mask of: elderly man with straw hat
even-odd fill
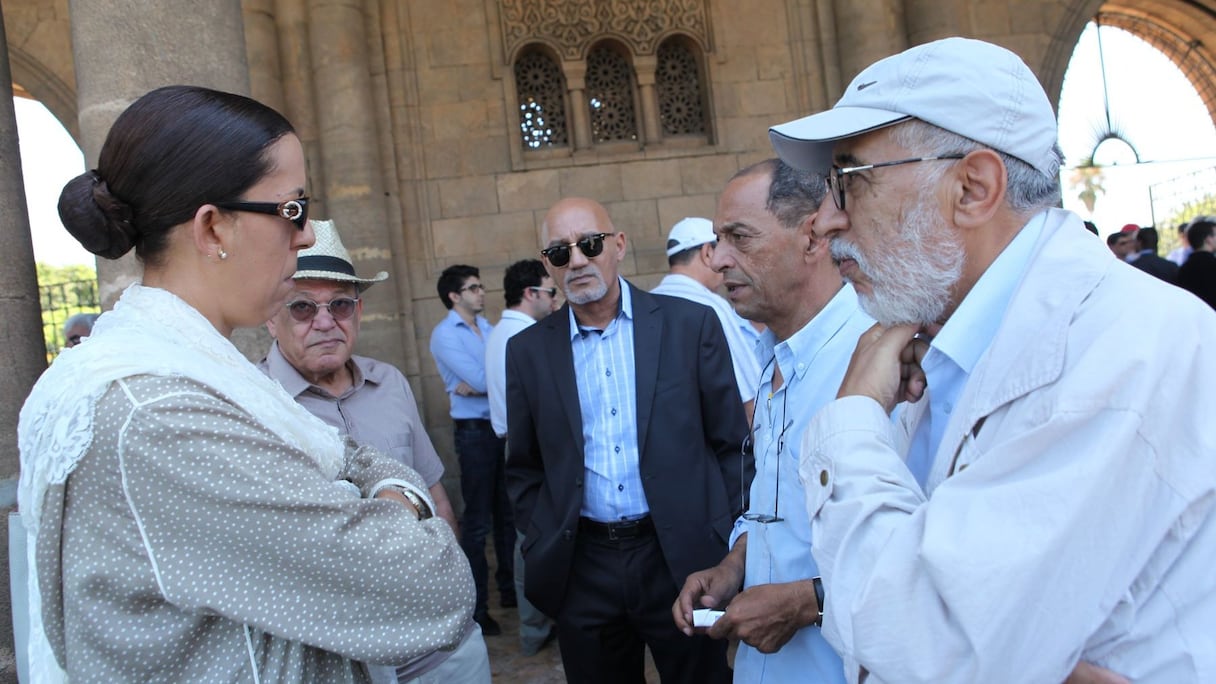
[[[370,445],[417,471],[425,481],[436,506],[435,514],[445,519],[456,530],[455,516],[441,481],[443,466],[423,426],[412,390],[402,373],[390,364],[353,354],[359,331],[362,308],[361,292],[389,277],[383,270],[370,278],[358,277],[333,221],[311,221],[317,243],[299,253],[293,288],[284,306],[266,325],[275,340],[259,367],[278,382],[304,407],[360,444]],[[425,673],[427,681],[487,683],[491,680],[486,647],[476,623],[470,620],[460,645],[454,651],[435,651],[399,667],[368,665],[374,682],[417,681]]]

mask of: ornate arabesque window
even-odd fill
[[[568,141],[565,107],[565,79],[558,64],[546,54],[538,50],[523,53],[517,61],[514,68],[520,114],[520,125],[523,144],[526,149],[541,149],[549,147],[566,145]]]
[[[686,42],[676,37],[664,42],[657,51],[656,88],[663,134],[667,136],[694,135],[704,135],[707,129],[706,125],[705,106],[700,66],[696,57]]]
[[[600,143],[616,141],[637,140],[638,136],[634,102],[635,96],[632,67],[620,53],[608,46],[598,46],[589,52],[586,62],[586,102],[589,109],[593,143]]]
[[[571,155],[593,163],[602,153],[611,155],[694,148],[713,143],[706,55],[714,53],[708,0],[486,0],[492,16],[497,17],[504,66],[513,77],[512,127],[518,125],[522,137],[512,153],[513,163],[525,166],[532,161],[556,160]]]

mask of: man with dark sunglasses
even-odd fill
[[[712,309],[686,300],[648,293],[632,286],[618,274],[626,253],[626,236],[614,227],[604,207],[591,199],[566,198],[549,209],[542,227],[542,256],[549,274],[564,293],[568,305],[513,337],[507,347],[508,482],[519,528],[523,531],[526,596],[555,621],[567,680],[611,683],[643,680],[644,647],[649,647],[663,682],[729,682],[724,642],[682,635],[670,620],[670,608],[686,575],[721,559],[751,471],[738,455],[746,424],[722,328]]]
[[[293,288],[283,307],[266,325],[275,341],[259,366],[306,409],[360,444],[372,446],[417,471],[427,485],[438,514],[457,530],[454,512],[441,481],[444,468],[426,432],[412,390],[404,375],[391,364],[352,354],[359,332],[362,307],[361,294],[374,284],[389,278],[383,271],[370,278],[359,277],[332,221],[312,221],[316,244],[299,252]],[[400,667],[368,665],[375,684],[410,680],[427,673],[451,682],[489,682],[488,658],[484,642],[471,621],[459,646],[453,651],[434,651]]]

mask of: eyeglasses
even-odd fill
[[[553,287],[548,288],[537,286],[530,286],[525,289],[532,291],[540,293],[546,293],[551,298],[556,297],[557,292],[557,288]]]
[[[847,176],[853,174],[873,169],[936,160],[957,160],[962,159],[967,155],[959,153],[946,155],[915,158],[850,167],[841,167],[833,165],[825,180],[837,208],[842,211],[846,210]]]
[[[308,217],[308,205],[311,198],[301,197],[279,203],[234,201],[230,202],[218,202],[214,205],[225,210],[251,212],[278,216],[292,222],[301,231],[305,229]]]
[[[780,458],[783,450],[786,431],[792,426],[793,420],[786,421],[786,410],[789,393],[788,380],[782,390],[782,407],[781,430],[778,437],[775,457],[777,461],[774,500],[774,508],[772,514],[751,512],[747,498],[742,498],[741,505],[743,512],[742,516],[744,520],[764,524],[780,522],[784,520],[779,514],[779,500],[781,467]],[[748,433],[744,439],[741,448],[741,475],[746,472],[746,459],[750,457],[755,460],[754,448],[755,412],[753,413]],[[768,368],[776,361],[775,356],[761,371],[761,387]],[[748,491],[743,480],[741,490],[741,497],[746,497]],[[756,476],[760,477],[761,469],[756,466]],[[761,392],[758,386],[756,396]],[[771,403],[772,394],[768,396]]]
[[[290,302],[286,306],[292,318],[298,322],[308,322],[314,319],[321,308],[325,308],[335,321],[343,321],[351,318],[355,313],[359,299],[343,297],[334,299],[326,304],[320,304],[312,300],[302,299]]]
[[[479,293],[484,291],[484,285],[478,283],[474,283],[460,288],[459,292],[470,291],[474,293]]]
[[[603,251],[604,239],[612,235],[611,233],[598,233],[580,239],[575,242],[551,246],[541,250],[540,254],[546,258],[554,267],[560,268],[566,266],[570,262],[572,248],[577,247],[588,259],[598,257]]]

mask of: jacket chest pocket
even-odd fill
[[[987,419],[987,415],[979,419],[963,437],[956,450],[950,468],[946,474],[947,478],[962,472],[980,458],[981,450],[977,444],[978,437]]]

